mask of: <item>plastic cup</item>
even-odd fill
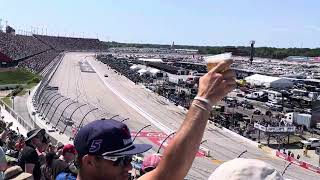
[[[206,63],[208,71],[209,71],[216,66],[221,62],[227,60],[231,60],[232,56],[232,53],[222,53],[224,54],[219,54],[217,55],[204,57],[204,59]]]

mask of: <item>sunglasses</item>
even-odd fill
[[[132,161],[132,156],[123,156],[113,157],[103,156],[99,156],[103,159],[112,161],[115,163],[112,165],[117,166],[125,166],[129,165]]]

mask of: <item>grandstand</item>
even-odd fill
[[[102,43],[97,39],[78,38],[66,37],[42,36],[44,35],[34,35],[35,38],[49,46],[54,49],[59,51],[68,50],[100,50],[104,49],[104,47]]]
[[[33,72],[38,73],[56,57],[60,52],[65,51],[82,51],[80,50],[93,51],[102,50],[106,47],[97,39],[78,38],[64,37],[60,37],[37,35],[28,36],[26,35],[17,35],[9,33],[0,32],[0,67],[12,67],[14,66],[23,67]]]

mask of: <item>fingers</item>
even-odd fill
[[[233,80],[224,80],[222,81],[224,88],[224,90],[229,93],[230,92],[236,88],[237,86],[236,82]]]
[[[222,73],[220,74],[222,74],[224,79],[235,79],[236,77],[236,75],[234,71],[230,69],[227,70]]]
[[[213,68],[212,69],[209,73],[220,73],[230,68],[230,66],[233,62],[233,60],[231,59],[227,60],[225,60],[220,62],[218,65]]]

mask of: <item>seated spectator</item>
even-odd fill
[[[45,135],[45,130],[43,129],[36,129],[32,130],[27,133],[27,137],[25,141],[26,142],[26,146],[21,152],[19,159],[19,165],[24,171],[28,173],[33,174],[34,180],[40,180],[41,176],[40,162],[38,154],[36,150],[36,148],[41,148],[42,146],[42,142]]]
[[[212,107],[217,103],[236,87],[235,76],[234,72],[229,69],[233,61],[227,60],[220,63],[209,72],[200,78],[198,94],[191,106],[184,121],[175,136],[166,149],[162,159],[157,167],[152,171],[141,176],[139,180],[170,180],[183,179],[187,174],[194,160],[197,151],[198,151]],[[79,167],[78,180],[95,179],[128,179],[128,171],[132,168],[130,163],[132,159],[132,155],[145,152],[152,147],[146,144],[138,145],[132,142],[130,133],[126,125],[120,122],[112,120],[99,120],[91,122],[79,130],[74,142],[78,155]]]
[[[0,171],[2,172],[6,170],[7,166],[7,161],[5,155],[5,154],[2,147],[0,147]]]
[[[60,141],[57,146],[57,154],[59,158],[62,154],[63,149],[64,145],[64,143],[63,145]]]
[[[47,149],[47,152],[50,152],[55,153],[56,151],[55,145],[54,147],[50,142]]]
[[[75,145],[69,144],[65,145],[64,146],[62,152],[62,156],[61,154],[60,159],[68,163],[74,162],[76,154],[77,154],[76,150],[74,146]]]
[[[45,165],[44,163],[41,167],[41,174],[42,180],[50,180],[54,179],[52,173],[52,164],[53,160],[57,158],[55,153],[52,152],[48,152],[45,157]]]
[[[272,166],[260,160],[250,159],[241,158],[238,158],[231,160],[224,163],[217,168],[210,176],[208,180],[267,180],[282,180],[284,179],[280,173]]]
[[[153,170],[157,167],[161,160],[162,156],[161,154],[152,154],[147,156],[146,156],[143,161],[142,166],[142,173],[144,174]]]
[[[77,153],[75,147],[71,144],[66,144],[62,149],[62,153],[58,159],[53,160],[51,168],[52,168],[52,175],[54,179],[57,179],[57,177],[64,177],[68,175],[68,176],[72,177],[74,176],[75,178],[77,173],[76,170],[73,168],[75,167],[74,164],[75,157]],[[65,175],[60,175],[61,173]]]
[[[1,146],[0,149],[0,179],[3,179],[3,173],[7,168],[8,164],[7,166],[7,162],[5,154]]]
[[[61,173],[57,176],[55,180],[76,180],[77,178],[77,176],[71,173],[61,172],[63,173]]]
[[[19,166],[14,166],[9,168],[5,171],[4,176],[4,180],[32,180],[33,178],[32,179],[32,174],[23,172],[22,168]]]

